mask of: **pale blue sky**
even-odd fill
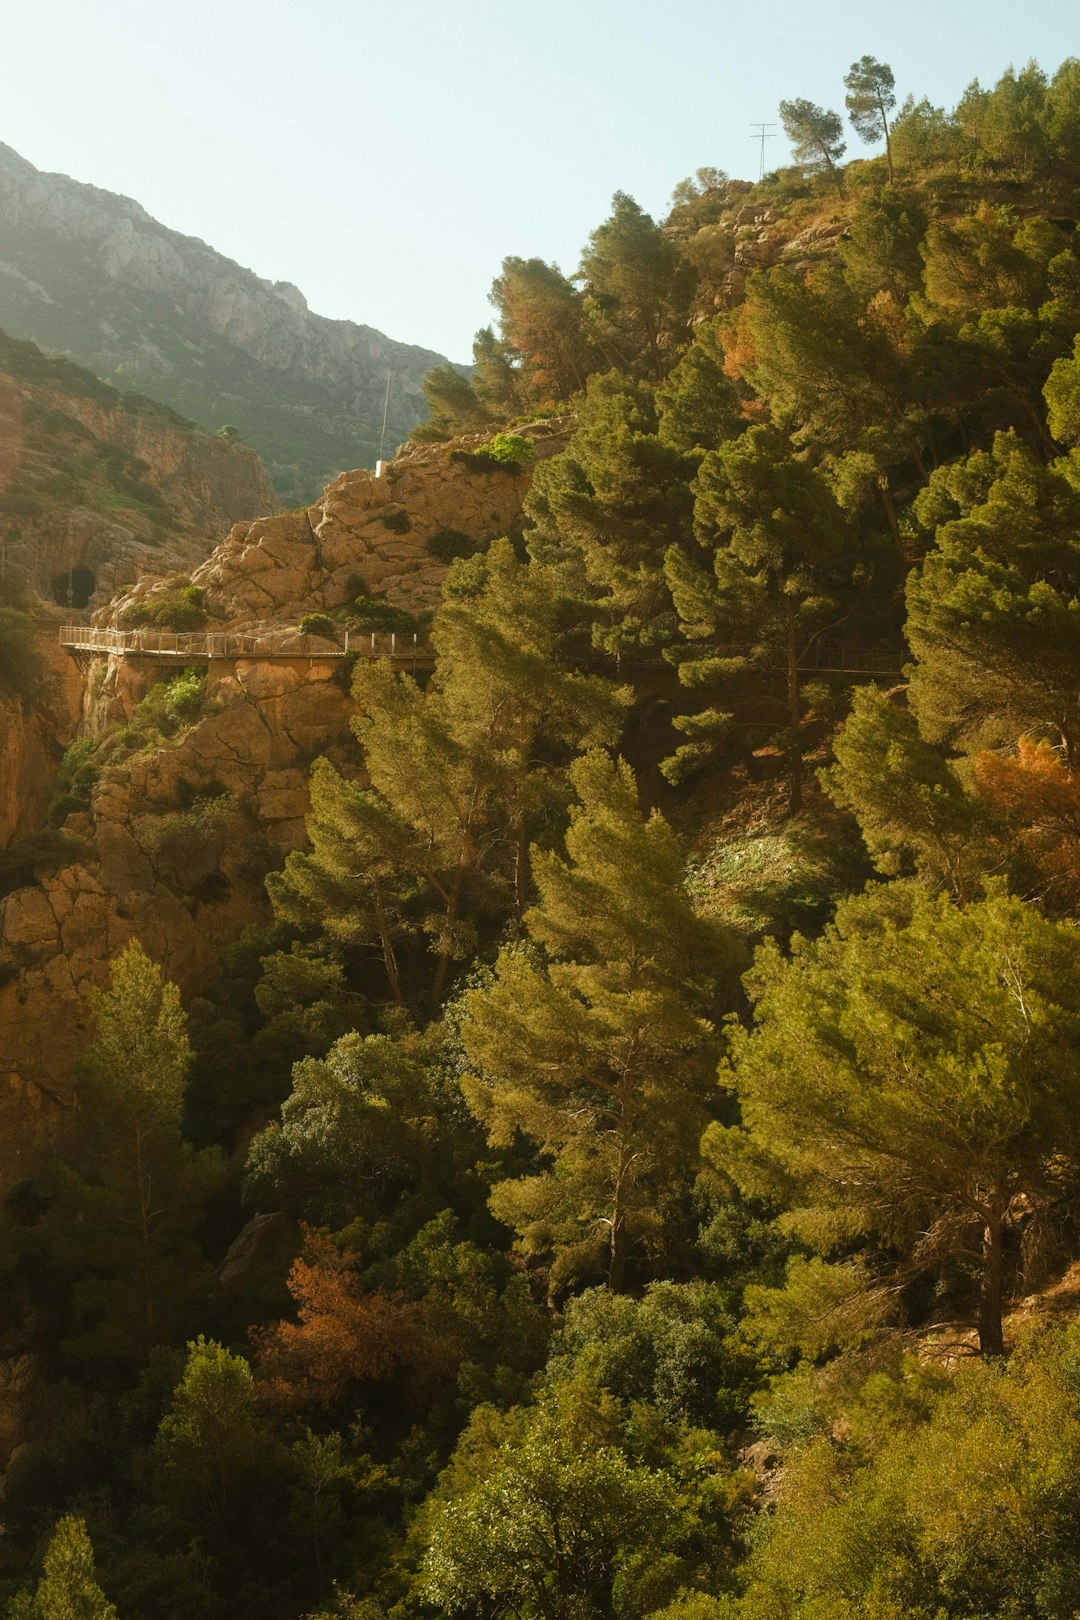
[[[572,270],[589,231],[605,217],[613,190],[623,189],[660,214],[678,180],[706,163],[754,179],[759,159],[750,124],[775,118],[778,99],[802,95],[843,110],[843,73],[866,51],[893,65],[900,99],[909,90],[951,107],[973,76],[990,83],[1008,66],[1034,57],[1049,71],[1080,47],[1074,7],[1063,0],[899,0],[815,0],[730,3],[726,0],[410,0],[398,9],[361,0],[14,0],[3,11],[0,137],[33,163],[135,197],[163,223],[200,238],[264,276],[296,282],[317,312],[369,323],[390,334],[467,360],[473,331],[492,317],[486,294],[504,254],[539,255]],[[772,165],[788,158],[782,135],[767,148]],[[866,152],[852,135],[849,152]]]

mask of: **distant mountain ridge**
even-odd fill
[[[0,142],[0,325],[13,335],[68,354],[118,385],[158,398],[211,430],[229,422],[260,453],[284,502],[306,501],[342,469],[373,464],[378,454],[388,371],[392,374],[385,444],[391,450],[426,413],[420,379],[445,356],[391,339],[370,327],[313,314],[300,291],[289,283],[264,280],[193,237],[184,236],[155,221],[138,202],[58,174],[44,173]]]

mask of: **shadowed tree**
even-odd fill
[[[524,918],[530,939],[547,954],[513,945],[500,954],[491,983],[466,994],[462,1037],[473,1074],[465,1083],[467,1101],[496,1145],[509,1145],[519,1131],[536,1143],[550,1164],[536,1175],[500,1182],[492,1193],[492,1210],[518,1232],[525,1252],[553,1259],[552,1289],[578,1272],[603,1269],[613,1292],[628,1286],[628,1264],[644,1245],[663,1246],[663,1208],[693,1171],[698,1137],[708,1111],[715,1033],[708,1017],[719,976],[731,970],[736,950],[718,927],[695,916],[683,884],[683,863],[678,841],[659,813],[641,814],[632,772],[595,751],[576,761],[570,774],[581,803],[572,808],[566,856],[534,852],[534,873],[541,900]]]
[[[789,807],[793,815],[802,807],[804,701],[799,667],[816,638],[844,617],[843,592],[850,587],[855,560],[852,532],[822,474],[794,456],[789,442],[773,428],[757,426],[705,456],[695,483],[695,534],[712,567],[705,566],[689,548],[671,547],[665,559],[665,572],[686,641],[678,659],[682,683],[714,693],[718,702],[755,670],[770,674],[773,687],[759,695],[773,717],[773,729],[789,761]],[[728,717],[712,708],[678,722],[695,740],[682,746],[665,769],[672,780],[709,752],[708,727],[720,734]]]
[[[368,787],[346,779],[325,759],[316,760],[311,777],[310,853],[295,852],[267,883],[276,911],[287,920],[346,945],[376,949],[394,1002],[402,1002],[409,990],[403,954],[416,936],[426,937],[435,960],[427,1004],[434,1011],[443,1000],[452,964],[474,950],[481,924],[491,925],[526,902],[528,845],[566,802],[566,764],[577,747],[614,738],[619,728],[622,697],[600,678],[570,673],[555,662],[558,605],[549,570],[517,560],[509,540],[500,540],[484,555],[456,565],[431,631],[439,662],[428,692],[384,661],[358,664],[352,688],[360,709],[353,726],[364,752]]]
[[[936,546],[909,579],[907,636],[916,660],[909,694],[924,737],[966,751],[1014,743],[1017,736],[1033,730],[1060,742],[1071,768],[1080,763],[1080,500],[1067,459],[1047,467],[1012,434],[998,434],[992,453],[978,452],[957,465],[936,471],[915,506],[926,526],[937,525]]]
[[[178,991],[134,941],[113,961],[110,988],[92,997],[97,1035],[79,1062],[78,1106],[66,1158],[53,1167],[58,1197],[45,1222],[52,1255],[77,1270],[73,1301],[82,1350],[127,1356],[164,1338],[168,1318],[200,1275],[193,1236],[209,1197],[220,1182],[224,1167],[216,1149],[194,1152],[181,1134],[185,1081],[192,1054]]]
[[[105,1598],[97,1579],[93,1549],[84,1520],[70,1514],[58,1522],[45,1554],[43,1573],[33,1594],[22,1592],[12,1600],[6,1612],[10,1620],[118,1620],[116,1607]]]

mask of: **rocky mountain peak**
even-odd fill
[[[14,335],[71,355],[118,386],[162,400],[212,431],[228,422],[260,453],[284,502],[308,500],[343,469],[373,464],[379,453],[387,375],[391,378],[386,439],[395,444],[426,414],[420,380],[444,356],[394,340],[366,325],[315,315],[295,285],[264,279],[201,242],[155,221],[137,202],[62,175],[41,172],[9,147],[0,145],[0,325]]]

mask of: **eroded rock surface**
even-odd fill
[[[205,990],[216,978],[220,952],[250,925],[268,920],[264,873],[304,840],[308,767],[317,752],[355,765],[349,718],[354,706],[334,678],[337,665],[305,662],[304,666],[237,661],[216,670],[205,716],[171,744],[106,767],[93,792],[91,812],[69,816],[64,831],[81,843],[82,853],[70,863],[0,901],[0,958],[7,981],[0,985],[0,1186],[16,1180],[39,1134],[70,1098],[72,1065],[91,1034],[87,996],[107,981],[109,960],[135,936],[186,996]],[[198,814],[205,804],[219,807],[215,815]]]
[[[377,474],[363,470],[344,473],[330,484],[319,501],[309,508],[237,524],[191,579],[203,589],[205,609],[215,622],[237,628],[287,625],[311,610],[332,611],[350,602],[361,591],[414,611],[434,606],[449,563],[432,552],[430,543],[452,531],[477,547],[520,528],[523,503],[531,482],[533,462],[509,470],[484,467],[476,455],[486,436],[477,434],[446,445],[405,448]],[[566,448],[573,426],[567,418],[524,426],[518,431],[532,443],[539,461]],[[149,578],[114,606],[119,615],[156,592]]]

